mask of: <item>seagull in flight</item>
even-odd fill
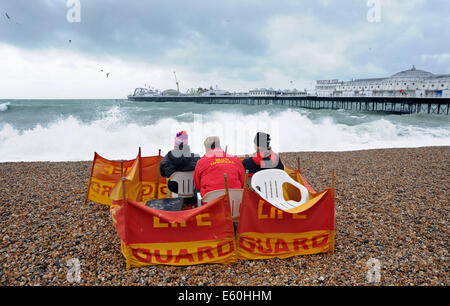
[[[12,21],[14,20],[10,17],[12,16],[8,16],[10,15],[6,12],[5,11],[5,16],[6,16],[8,20]],[[14,23],[19,24],[21,23],[14,21]]]

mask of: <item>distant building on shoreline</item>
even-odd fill
[[[422,70],[416,69],[414,65],[412,69],[400,72],[395,74],[390,77],[366,79],[358,79],[350,81],[340,81],[336,79],[332,80],[317,80],[315,89],[317,96],[326,97],[410,97],[437,98],[441,97],[446,98],[450,98],[450,74],[438,75]]]

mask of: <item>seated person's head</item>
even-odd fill
[[[216,148],[220,148],[221,147],[220,142],[220,140],[218,136],[212,136],[205,139],[204,144],[206,152],[210,151],[211,150]]]
[[[258,132],[254,138],[255,150],[260,152],[261,151],[271,150],[270,143],[270,135],[262,132]]]
[[[183,146],[187,146],[188,144],[188,135],[186,131],[184,130],[182,131],[177,133],[175,139],[175,148],[183,149]]]

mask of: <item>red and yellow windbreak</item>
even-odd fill
[[[127,264],[127,268],[149,265],[192,265],[210,263],[226,264],[248,259],[285,258],[298,255],[313,254],[334,251],[334,189],[328,189],[320,193],[316,193],[298,171],[288,168],[284,169],[292,178],[307,187],[310,193],[310,200],[299,208],[284,212],[271,205],[249,189],[245,190],[241,206],[238,229],[235,237],[228,198],[224,196],[196,209],[174,212],[157,210],[143,205],[148,199],[167,198],[166,179],[160,176],[159,167],[162,156],[141,157],[140,150],[138,156],[133,160],[123,162],[123,182],[121,178],[121,161],[109,161],[95,153],[87,199],[110,206],[111,217],[121,241],[121,248]],[[287,188],[284,191],[286,199],[298,200],[300,196],[298,190]]]
[[[115,185],[121,178],[121,162],[108,160],[95,153],[87,195],[87,199],[100,204],[111,205],[111,192]],[[163,157],[159,156],[152,156],[150,157],[141,157],[141,164],[142,196],[142,201],[146,202],[147,200],[167,198],[167,180],[160,175],[159,166]],[[123,161],[123,168],[124,176],[126,176],[129,172],[136,160],[136,159]]]
[[[145,206],[138,202],[131,200],[125,201],[121,200],[113,202],[110,208],[112,218],[121,241],[123,254],[126,259],[127,268],[149,265],[192,265],[210,263],[219,263],[226,264],[236,262],[234,232],[229,203],[224,196],[193,210],[172,212],[158,210]]]
[[[310,193],[312,199],[303,205],[301,209],[293,210],[289,212],[283,212],[265,201],[258,195],[251,191],[245,191],[242,201],[236,240],[238,259],[262,259],[275,257],[285,258],[297,255],[314,254],[334,251],[334,189],[328,189],[319,194]]]

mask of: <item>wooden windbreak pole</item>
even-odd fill
[[[335,169],[333,168],[331,172],[331,193],[333,197],[333,201],[335,197]],[[332,237],[332,241],[330,253],[333,254],[334,254],[335,250],[335,234],[333,229]],[[333,204],[333,215],[335,219],[335,217],[334,206]],[[333,222],[335,222],[334,219]]]
[[[224,173],[224,177],[225,185],[226,194],[228,195],[229,191],[228,185],[227,174],[228,173]]]
[[[224,173],[225,190],[226,201],[229,203],[228,209],[230,209],[231,211],[231,215],[232,213],[231,206],[231,200],[229,194],[229,189],[228,184],[227,173]]]
[[[244,190],[247,189],[248,185],[247,187],[248,178],[249,170],[247,169],[245,173],[244,184],[243,188]]]
[[[123,195],[123,201],[125,201],[126,197],[125,183],[126,181],[125,176],[124,178],[123,164],[124,163],[122,159],[121,161],[121,179],[123,186],[123,192],[122,197]]]
[[[155,189],[156,187],[155,195],[155,199],[157,199],[159,198],[159,194],[160,176],[160,161],[155,171],[156,173],[156,180]],[[161,157],[161,149],[159,149],[158,152],[158,156]]]
[[[225,185],[226,197],[228,200],[229,203],[230,201],[229,192],[228,181],[227,177],[227,173],[224,173],[224,179]]]
[[[241,203],[240,205],[242,206],[244,204],[243,201],[245,195],[248,190],[249,190],[248,181],[249,170],[247,169],[245,174],[243,190],[242,194]],[[237,219],[238,220],[233,220],[233,222],[237,222],[239,220]],[[233,214],[233,211],[232,212]]]
[[[122,197],[123,195],[123,201],[125,202],[127,201],[126,198],[125,182],[126,181],[125,177],[123,177],[121,178],[123,185],[123,192]]]
[[[126,187],[125,185],[126,179],[124,176],[123,165],[124,161],[122,159],[121,161],[121,171],[122,191],[122,209],[126,210],[125,211],[124,215],[125,231],[125,241],[128,241],[127,229],[128,225],[127,223],[128,221],[128,214],[127,210],[128,210],[127,204],[126,191]]]
[[[128,205],[126,195],[126,188],[125,184],[126,180],[122,175],[121,179],[122,183],[122,190],[123,188],[122,194],[123,198],[122,203],[122,209],[126,210],[125,211],[124,215],[125,231],[125,240],[127,244],[128,240]]]

